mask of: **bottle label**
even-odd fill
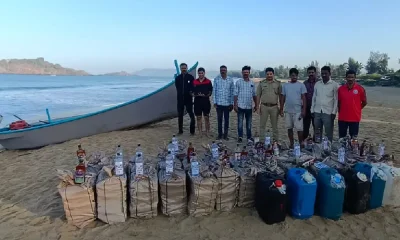
[[[136,175],[143,175],[143,163],[139,162],[141,163],[137,163],[135,164],[136,170]]]
[[[328,150],[328,142],[329,141],[325,140],[323,142],[323,148],[324,150]]]
[[[274,155],[279,155],[279,149],[280,148],[276,147],[274,149]]]
[[[191,165],[191,172],[192,176],[198,176],[199,174],[199,166],[198,162],[192,162]]]
[[[318,169],[327,168],[329,167],[325,164],[321,162],[318,162],[313,165]]]
[[[175,149],[173,148],[168,148],[168,150],[171,154],[174,158],[175,156]]]
[[[264,145],[266,146],[270,144],[271,144],[271,138],[269,137],[265,137],[265,140]]]
[[[300,146],[295,146],[294,148],[294,152],[296,157],[300,157],[301,153],[300,148]]]
[[[259,137],[255,137],[254,139],[254,143],[258,143],[259,141]]]
[[[173,160],[167,160],[166,163],[166,173],[172,173],[173,171],[174,164]]]
[[[136,153],[136,157],[140,156],[139,155],[143,156],[143,153],[139,151],[137,152]]]
[[[235,160],[238,161],[241,159],[241,153],[235,153]]]
[[[379,155],[382,156],[384,155],[385,147],[384,146],[380,146],[379,151]]]
[[[84,183],[84,176],[75,176],[75,180],[73,181],[77,184],[81,184]]]
[[[124,174],[123,167],[123,163],[121,162],[116,162],[115,165],[115,175],[118,176],[122,176]]]
[[[339,162],[344,163],[345,161],[345,152],[343,148],[340,148],[338,152],[338,160]]]
[[[212,151],[212,157],[214,158],[218,158],[219,156],[219,152],[218,148],[213,148]]]

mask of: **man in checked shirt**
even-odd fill
[[[238,143],[242,143],[243,133],[243,118],[246,117],[246,135],[248,140],[253,140],[251,131],[252,127],[252,114],[253,108],[252,104],[254,100],[255,105],[256,104],[254,108],[254,112],[257,111],[257,104],[255,85],[253,81],[249,78],[251,67],[249,66],[244,66],[242,69],[242,74],[243,78],[239,79],[235,85],[234,100],[234,108],[237,113],[238,119]]]
[[[227,67],[223,65],[220,68],[220,75],[215,78],[213,84],[213,90],[212,94],[214,106],[216,109],[217,114],[218,130],[218,135],[217,139],[219,140],[223,138],[228,141],[229,117],[230,110],[231,112],[233,108],[233,103],[234,83],[232,78],[227,75]],[[222,124],[224,118],[224,129]]]

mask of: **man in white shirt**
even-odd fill
[[[329,66],[325,66],[321,68],[321,73],[322,81],[317,82],[314,87],[314,94],[312,100],[311,112],[314,116],[315,131],[321,131],[320,133],[322,136],[322,129],[325,128],[325,134],[330,141],[332,141],[333,135],[334,125],[334,121],[336,116],[338,103],[338,89],[339,85],[334,81],[330,79],[331,74],[331,70]],[[316,139],[316,141],[321,141],[321,139]]]

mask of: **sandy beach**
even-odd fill
[[[308,220],[295,220],[290,217],[283,223],[270,226],[263,223],[254,209],[236,209],[230,213],[215,212],[210,216],[195,218],[191,217],[169,218],[161,216],[148,220],[136,220],[130,219],[124,223],[109,226],[98,221],[81,230],[69,225],[66,221],[61,199],[57,190],[58,179],[56,175],[56,169],[73,169],[76,162],[75,151],[80,142],[89,154],[96,151],[103,151],[107,154],[112,154],[117,144],[124,146],[125,155],[131,156],[137,143],[141,143],[146,155],[155,156],[162,141],[168,141],[177,130],[177,119],[172,119],[134,130],[107,133],[45,147],[37,150],[23,151],[5,151],[0,153],[0,228],[0,239],[63,239],[130,239],[145,240],[162,239],[166,240],[179,239],[225,240],[240,239],[244,240],[267,239],[400,239],[400,208],[385,207],[359,215],[344,214],[343,218],[338,221],[326,220],[316,216]],[[364,110],[359,137],[376,141],[385,140],[388,151],[396,156],[400,155],[400,135],[400,105],[399,88],[377,88],[367,88],[368,105]],[[201,150],[201,144],[213,140],[198,136],[189,137],[188,119],[186,115],[183,138],[194,143],[194,146]],[[230,141],[226,144],[232,148],[236,142],[236,114],[231,114]],[[280,139],[287,140],[286,131],[283,126],[283,119],[279,120]],[[216,132],[216,113],[212,111],[211,124],[214,137]],[[253,115],[253,133],[258,132],[259,116]],[[337,128],[334,135],[337,137]]]

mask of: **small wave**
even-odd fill
[[[70,86],[57,86],[39,87],[4,87],[0,88],[0,91],[16,91],[23,90],[21,91],[34,90],[42,90],[59,89],[71,89],[89,87],[86,85],[72,85]]]
[[[102,107],[106,107],[104,108],[116,106],[122,104],[126,102],[119,102],[121,103],[110,104],[102,105]]]

